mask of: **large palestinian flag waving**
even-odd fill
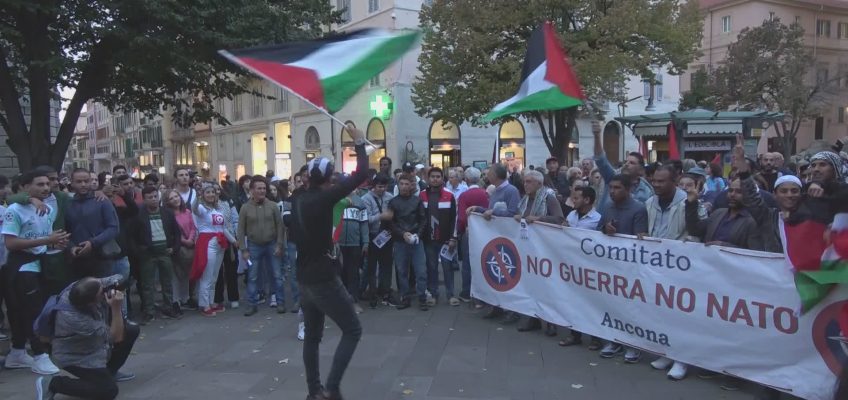
[[[413,31],[395,33],[378,29],[366,29],[314,41],[289,43],[237,50],[222,50],[218,52],[233,62],[264,78],[269,80],[286,89],[317,107],[332,113],[337,111],[368,81],[401,57],[416,44],[420,33]]]
[[[507,115],[528,111],[553,110],[566,108],[582,104],[585,97],[579,82],[557,37],[553,25],[549,22],[545,22],[534,31],[529,40],[521,77],[522,81],[518,93],[511,98],[495,106],[493,110],[483,118],[485,122]]]

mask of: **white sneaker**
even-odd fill
[[[33,358],[34,362],[32,365],[31,370],[36,373],[43,375],[50,375],[57,374],[60,372],[59,368],[54,365],[47,354],[41,354]]]
[[[12,348],[6,357],[4,367],[7,369],[11,369],[32,368],[34,361],[34,359],[27,353],[25,349],[16,349]]]
[[[631,348],[627,348],[627,349],[624,356],[624,362],[626,363],[633,364],[638,363],[641,357],[641,351]]]
[[[671,369],[667,375],[669,379],[676,380],[680,380],[684,379],[687,373],[688,366],[683,363],[675,361]]]
[[[269,307],[276,308],[277,306],[277,304],[276,295],[271,295],[270,298]]]
[[[232,301],[231,304],[231,309],[238,309],[239,307],[239,302],[237,301]]]
[[[652,362],[651,363],[652,368],[659,370],[665,370],[671,367],[674,362],[674,361],[668,358],[664,357],[660,357],[660,358]]]
[[[7,335],[1,332],[0,333],[0,341],[5,341],[9,339]]]
[[[297,336],[298,340],[303,341],[305,340],[305,324],[302,322],[301,321],[298,325],[298,331]]]

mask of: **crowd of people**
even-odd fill
[[[526,223],[543,222],[604,232],[693,241],[780,253],[790,245],[780,227],[814,219],[825,226],[848,206],[846,161],[838,149],[820,152],[788,169],[779,155],[770,152],[756,160],[746,158],[740,141],[734,149],[732,168],[725,178],[723,166],[687,160],[648,164],[640,153],[629,153],[621,167],[612,166],[604,152],[599,124],[593,126],[595,156],[581,161],[578,167],[560,167],[557,158],[547,159],[544,166],[511,171],[507,166],[437,168],[407,162],[395,170],[391,159],[383,156],[377,169],[368,169],[365,155],[353,176],[337,173],[326,158],[312,160],[288,180],[269,174],[213,181],[180,168],[169,178],[152,173],[141,180],[131,177],[124,166],[116,166],[110,174],[77,169],[65,176],[45,165],[11,179],[0,177],[0,195],[3,205],[0,301],[5,302],[12,348],[5,360],[5,368],[29,368],[39,375],[39,394],[63,393],[85,398],[115,398],[118,383],[134,376],[120,370],[143,326],[158,318],[179,319],[189,310],[211,318],[229,309],[243,308],[245,317],[255,316],[264,304],[281,314],[289,311],[300,315],[297,337],[305,341],[304,356],[311,399],[339,398],[340,379],[362,333],[356,314],[382,306],[403,310],[415,304],[423,312],[441,303],[454,307],[466,302],[502,324],[518,324],[518,331],[543,330],[549,336],[559,336],[556,325],[472,300],[468,221],[470,213],[517,219]],[[317,375],[317,349],[326,314],[341,326],[344,336],[325,391]],[[623,357],[625,363],[639,363],[641,351],[592,337],[587,347],[605,358]],[[688,365],[662,357],[650,363],[676,381],[687,377]],[[560,346],[581,345],[582,333],[570,330],[559,342]],[[36,330],[45,312],[55,313],[47,337]],[[76,377],[54,377],[60,367]],[[351,314],[339,312],[352,303]],[[735,381],[722,386],[735,390]]]

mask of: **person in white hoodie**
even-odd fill
[[[677,184],[678,178],[677,170],[670,165],[661,167],[653,174],[652,183],[655,194],[646,201],[646,205],[648,216],[649,237],[679,240],[690,239],[686,227],[686,215],[685,208],[687,193],[680,189]],[[667,376],[671,379],[678,380],[685,378],[688,369],[686,364],[662,357],[650,363],[653,368],[660,370],[670,369]],[[634,361],[630,360],[626,353],[624,362],[637,362],[638,358]]]

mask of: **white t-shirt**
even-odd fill
[[[196,191],[192,188],[190,188],[189,191],[184,193],[179,191],[179,189],[177,189],[177,193],[180,195],[187,207],[191,207],[193,203],[197,201],[197,195]]]
[[[37,208],[30,204],[25,205],[13,204],[6,209],[2,226],[2,234],[18,237],[24,239],[35,239],[47,237],[52,233],[53,225],[56,219],[57,213],[56,208],[48,206],[48,213],[39,217]],[[37,272],[41,271],[39,261],[26,264],[20,268],[20,271]],[[48,245],[42,245],[23,250],[36,255],[48,253]]]
[[[198,211],[195,215],[195,223],[199,233],[223,233],[225,230],[225,219],[223,214],[219,210],[200,204],[198,207]]]

